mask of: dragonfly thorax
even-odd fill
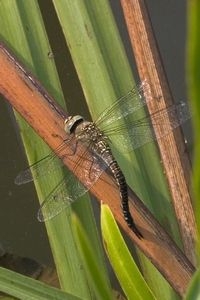
[[[84,121],[84,118],[82,116],[78,115],[74,116],[69,116],[66,120],[65,118],[64,125],[64,129],[66,132],[66,133],[70,134],[74,133],[78,125]]]
[[[104,139],[104,135],[102,131],[94,124],[96,123],[85,121],[81,122],[76,128],[75,133],[76,138],[82,141],[83,142],[89,142],[98,143],[98,141]]]

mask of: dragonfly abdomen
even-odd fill
[[[121,200],[121,204],[124,217],[125,220],[128,225],[139,238],[142,238],[142,234],[140,232],[137,228],[134,222],[129,209],[128,198],[128,193],[127,184],[124,176],[121,170],[118,165],[117,161],[113,159],[109,166],[111,171],[112,172],[117,184],[119,188],[120,196]]]

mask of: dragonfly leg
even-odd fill
[[[65,153],[63,156],[64,157],[67,155],[67,156],[71,156],[75,155],[77,148],[78,141],[77,140],[73,140],[71,144],[70,142],[70,147],[71,151],[69,153],[68,151],[66,155]],[[71,140],[67,139],[63,141],[65,142],[63,143],[67,142],[68,145],[70,141]]]

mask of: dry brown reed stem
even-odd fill
[[[144,0],[121,0],[121,4],[123,9],[126,22],[140,78],[148,81],[151,87],[152,97],[156,100],[152,101],[149,101],[147,105],[150,113],[150,115],[161,109],[165,108],[173,103],[173,101],[159,52],[152,28],[150,20]],[[169,189],[173,203],[184,247],[184,252],[193,264],[195,264],[195,240],[196,230],[195,221],[190,192],[190,183],[191,167],[189,158],[186,150],[182,133],[180,128],[178,128],[164,138],[158,140],[158,145],[160,152],[165,175],[167,180]],[[156,134],[162,132],[162,126],[156,126],[154,129]],[[165,125],[170,124],[170,119],[166,118]]]

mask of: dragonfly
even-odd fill
[[[74,116],[69,116],[64,122],[64,128],[69,137],[65,139],[60,147],[63,151],[65,147],[70,145],[71,153],[66,154],[69,158],[75,154],[78,142],[85,145],[91,154],[91,159],[86,158],[86,150],[77,161],[72,173],[61,181],[57,186],[47,197],[40,206],[37,217],[40,222],[46,221],[56,216],[69,205],[86,193],[99,178],[102,173],[105,169],[109,168],[118,187],[121,201],[121,205],[124,218],[127,224],[140,239],[143,236],[136,226],[129,209],[128,194],[128,189],[125,177],[114,156],[111,149],[111,137],[116,135],[115,142],[115,146],[119,145],[121,150],[128,151],[136,149],[151,141],[162,138],[191,117],[189,109],[186,103],[182,102],[158,111],[150,116],[140,112],[146,106],[148,101],[153,101],[149,84],[145,81],[131,89],[127,94],[121,97],[110,106],[102,112],[95,122],[85,121],[83,117],[78,115]],[[62,165],[61,161],[53,151],[48,156],[18,174],[14,182],[19,185],[24,184],[54,171],[58,165]],[[81,176],[82,180],[76,180],[75,175],[77,167],[81,167]],[[162,130],[155,134],[154,128],[157,126],[162,126]],[[170,126],[165,126],[166,116],[170,118]],[[68,192],[66,194],[66,187]],[[84,186],[81,182],[84,182]]]

